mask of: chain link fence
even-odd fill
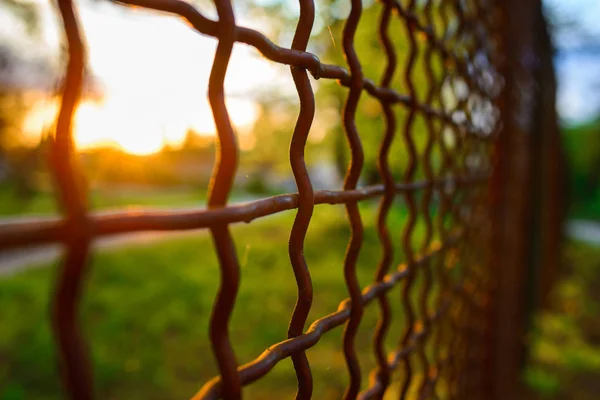
[[[379,25],[372,28],[386,57],[380,60],[362,60],[353,43],[363,7],[361,0],[350,0],[351,8],[343,30],[342,48],[348,66],[324,64],[317,56],[306,51],[315,18],[314,1],[300,0],[300,13],[291,48],[279,47],[258,31],[237,26],[230,0],[214,0],[219,21],[206,18],[190,3],[178,0],[117,0],[122,5],[156,10],[181,17],[195,30],[218,41],[209,82],[208,96],[217,128],[218,144],[207,208],[190,211],[89,213],[85,183],[78,166],[72,136],[73,115],[80,97],[86,50],[73,0],[58,0],[69,56],[50,164],[65,216],[52,222],[11,224],[0,230],[0,249],[51,243],[64,243],[65,251],[53,297],[52,320],[66,389],[71,399],[93,399],[93,374],[77,315],[92,240],[104,236],[141,231],[178,231],[204,228],[211,232],[221,271],[220,287],[212,310],[209,337],[220,374],[200,387],[195,399],[240,398],[244,387],[266,375],[279,363],[290,357],[296,371],[299,399],[313,396],[312,374],[317,374],[305,352],[331,330],[344,325],[343,352],[350,380],[344,398],[382,398],[390,386],[393,372],[401,370],[400,398],[486,398],[505,382],[500,370],[510,364],[497,357],[508,345],[498,348],[496,332],[502,331],[498,299],[505,293],[498,274],[507,247],[500,219],[509,214],[497,212],[509,203],[501,194],[508,190],[506,165],[515,165],[502,142],[515,107],[507,94],[514,82],[515,69],[506,40],[510,16],[507,6],[490,0],[381,0]],[[239,204],[227,204],[238,166],[239,149],[225,103],[224,82],[232,50],[236,42],[251,46],[272,62],[289,65],[300,102],[298,119],[291,137],[289,159],[298,192]],[[289,241],[289,259],[297,281],[297,302],[289,321],[288,340],[275,343],[249,364],[238,365],[228,328],[240,282],[240,267],[229,225],[253,220],[291,209],[297,210]],[[315,206],[343,203],[351,232],[343,267],[348,296],[333,313],[308,322],[313,296],[310,268],[303,255],[304,241]],[[307,139],[315,113],[315,99],[310,78],[335,80],[348,91],[341,119],[351,156],[342,190],[313,190],[304,158]],[[355,122],[360,96],[373,96],[380,104],[385,122],[377,163],[381,184],[358,186],[365,158]],[[373,260],[374,280],[362,289],[355,274],[364,231],[358,202],[379,198],[377,225],[382,252],[381,260]],[[356,336],[365,307],[379,307],[380,317],[371,343],[357,343]],[[407,151],[407,165],[400,182],[394,179],[388,160],[392,142],[401,140]],[[401,206],[409,210],[401,239],[390,236],[386,218],[391,207]],[[405,329],[393,350],[385,347],[388,328],[393,318],[403,318]],[[371,346],[378,366],[370,372],[361,368],[355,349]],[[389,290],[401,285],[402,316],[391,314]],[[425,119],[425,147],[415,146],[415,118]],[[409,56],[399,63],[394,35],[406,36]],[[381,77],[364,76],[361,64],[375,62],[383,64]],[[389,24],[395,17],[403,23],[405,31],[391,31]],[[422,96],[413,76],[425,76],[426,90]],[[425,235],[415,238],[415,226],[418,218],[424,222]],[[401,251],[406,259],[399,265],[392,265],[393,251]],[[394,88],[393,76],[401,74],[406,92]],[[440,162],[434,162],[433,146],[440,147]],[[405,109],[405,118],[397,118],[396,108]],[[443,68],[435,68],[433,58],[442,60]],[[514,263],[506,269],[518,271],[521,264]],[[518,328],[509,336],[517,338]]]

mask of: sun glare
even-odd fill
[[[184,113],[185,103],[179,108],[175,107],[171,110],[163,110],[163,115],[158,115],[140,105],[136,107],[123,107],[118,100],[109,97],[101,101],[83,101],[77,108],[73,123],[73,135],[76,146],[81,150],[102,147],[114,147],[134,155],[146,155],[158,152],[168,145],[175,147],[182,145],[190,129],[203,136],[214,136],[216,131],[211,112],[207,104],[200,108],[192,115]],[[247,101],[232,100],[227,102],[230,117],[240,136],[242,147],[248,147],[247,143],[253,143],[249,129],[255,121],[257,113],[257,105]],[[38,136],[52,125],[57,115],[58,103],[39,102],[29,113],[23,123],[23,129],[29,137]]]
[[[82,149],[103,146],[115,146],[129,153],[139,155],[146,155],[160,151],[165,143],[165,136],[155,124],[147,124],[147,120],[134,121],[105,103],[83,103],[79,107],[75,116],[74,127],[74,136],[77,146]]]
[[[73,134],[76,145],[80,150],[108,146],[115,147],[132,154],[144,155],[158,152],[166,146],[176,147],[182,144],[190,130],[202,136],[214,136],[216,132],[212,112],[206,97],[208,80],[217,41],[196,34],[177,18],[140,12],[100,4],[94,7],[82,6],[81,15],[89,52],[88,63],[101,89],[100,100],[91,100],[84,94],[73,120]],[[225,84],[227,109],[232,123],[237,130],[241,148],[247,150],[254,146],[254,138],[251,129],[259,115],[259,105],[248,94],[273,83],[275,74],[268,63],[259,57],[249,48],[235,46]],[[33,105],[23,124],[23,129],[28,136],[35,138],[52,126],[59,106],[58,102],[45,100]]]

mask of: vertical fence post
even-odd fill
[[[566,184],[566,161],[561,138],[556,107],[556,96],[557,84],[553,62],[554,51],[548,25],[544,18],[542,8],[538,7],[535,17],[536,21],[536,37],[539,63],[536,72],[540,99],[536,112],[537,130],[540,134],[539,138],[537,166],[538,183],[536,189],[539,193],[539,202],[536,211],[538,215],[538,223],[536,227],[538,241],[535,273],[530,282],[535,288],[535,295],[532,300],[532,306],[537,307],[545,305],[561,262],[561,245],[563,237],[563,223],[567,204],[566,199],[568,191]]]
[[[564,166],[555,108],[556,85],[552,61],[552,47],[540,0],[507,0],[497,2],[503,14],[503,42],[505,89],[501,105],[503,126],[496,148],[496,166],[491,191],[494,231],[492,247],[493,255],[491,269],[496,283],[490,322],[492,329],[490,347],[493,398],[502,399],[518,397],[520,375],[526,356],[524,338],[535,309],[542,305],[549,291],[560,261],[561,222],[564,216]]]
[[[499,0],[498,5],[502,14],[502,46],[505,87],[500,106],[502,114],[503,126],[497,140],[494,175],[492,179],[492,222],[493,226],[491,272],[494,283],[493,304],[490,315],[491,333],[490,341],[493,399],[510,399],[515,398],[523,354],[524,319],[525,283],[530,238],[528,234],[528,216],[531,212],[532,200],[529,192],[531,185],[531,166],[529,160],[532,143],[533,112],[535,105],[532,68],[535,60],[531,22],[536,0]]]

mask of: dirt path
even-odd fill
[[[0,251],[0,276],[4,276],[14,274],[28,269],[42,267],[60,258],[63,251],[62,246],[57,244],[32,247],[28,247],[4,251]],[[94,250],[108,250],[127,246],[144,245],[165,239],[193,235],[203,234],[206,230],[200,230],[196,231],[162,232],[139,232],[108,237],[96,240],[92,246]],[[0,221],[0,228],[6,224],[18,222],[33,221],[42,221],[50,218],[46,216],[28,216],[26,217],[18,217],[2,218]]]
[[[0,252],[0,276],[10,275],[30,269],[42,267],[60,258],[62,254],[63,250],[61,245],[46,245],[32,248],[23,248]],[[184,232],[158,232],[138,233],[116,236],[95,241],[93,245],[93,250],[108,250],[128,246],[145,245],[154,242],[172,238],[192,235],[205,234],[206,231],[186,231]]]
[[[62,253],[62,245],[46,245],[5,251],[0,251],[0,277],[13,274],[33,268],[42,267],[58,259]],[[206,229],[199,230],[166,232],[139,232],[108,237],[96,240],[93,245],[93,250],[106,250],[135,245],[141,245],[172,238],[202,234],[206,234]],[[56,217],[45,215],[27,215],[29,216],[0,217],[0,227],[17,222],[41,222]],[[155,207],[162,211],[187,211],[197,209],[197,207]],[[245,195],[247,196],[238,196],[235,200],[237,204],[255,200],[256,196]],[[97,212],[97,214],[109,213],[113,210],[109,209]]]
[[[595,246],[600,246],[600,221],[576,220],[571,220],[567,225],[567,232],[568,236],[574,239],[582,241]]]

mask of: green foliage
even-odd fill
[[[550,398],[593,399],[596,392],[597,376],[600,371],[600,324],[597,317],[600,307],[599,287],[600,283],[600,249],[577,243],[569,243],[566,249],[566,263],[568,270],[553,292],[552,307],[538,315],[529,338],[530,363],[525,371],[524,380],[533,389],[540,394]]]
[[[524,373],[524,379],[527,385],[534,389],[538,393],[544,397],[554,397],[558,392],[560,384],[556,376],[550,373],[545,369],[537,367],[527,367]]]
[[[306,151],[308,164],[323,160],[335,164],[339,175],[344,177],[350,158],[342,117],[344,104],[348,95],[348,88],[342,87],[338,82],[323,79],[311,82],[315,91],[316,111]],[[262,109],[254,130],[257,146],[248,156],[242,156],[242,165],[269,165],[279,169],[289,168],[289,156],[287,151],[299,110],[299,103],[296,96],[288,98],[278,93],[266,93],[259,99]],[[397,66],[390,87],[403,95],[409,95],[408,81],[412,81],[418,101],[423,102],[432,86],[441,85],[442,72],[450,68],[435,51],[429,58],[427,51],[429,45],[423,36],[416,35],[415,52],[415,61],[412,73],[408,77],[405,68],[410,54],[409,29],[400,17],[392,16],[389,28],[397,59]],[[318,20],[314,27],[308,51],[317,55],[323,63],[338,65],[348,69],[343,50],[342,33],[349,10],[345,1],[331,0],[317,5]],[[404,175],[408,162],[407,140],[412,140],[417,148],[417,165],[416,178],[422,177],[424,161],[423,152],[430,133],[423,117],[419,112],[412,122],[408,122],[407,106],[393,105],[396,119],[395,139],[390,152],[390,166],[397,180]],[[386,59],[377,28],[383,7],[372,2],[365,2],[362,16],[355,37],[354,46],[362,65],[364,77],[372,80],[379,85],[385,70]],[[363,91],[355,119],[357,130],[361,140],[365,156],[362,178],[369,184],[379,180],[376,162],[385,128],[383,112],[379,101]],[[268,25],[272,32],[271,39],[281,45],[288,46],[297,22],[297,14],[291,12],[286,4],[277,1],[257,12],[274,23]],[[440,164],[439,142],[442,135],[435,135],[431,161],[433,170],[437,171]],[[432,15],[439,34],[442,29],[438,8],[434,5]],[[437,109],[443,109],[437,97],[430,104]],[[425,73],[428,67],[432,69],[433,81],[429,81]],[[455,132],[446,128],[445,136],[454,136]],[[433,127],[434,133],[442,128],[437,121]],[[452,96],[447,96],[447,106],[452,108]]]
[[[427,58],[427,43],[418,36],[415,45],[415,61],[412,73],[408,76],[406,69],[410,54],[409,29],[400,18],[392,17],[389,26],[389,30],[397,60],[397,65],[390,87],[403,95],[409,95],[408,82],[412,82],[417,99],[423,103],[432,85],[438,84],[443,68],[443,63],[437,54]],[[430,133],[422,116],[418,113],[413,120],[409,122],[407,110],[402,104],[393,106],[396,123],[395,139],[391,148],[389,161],[391,169],[396,179],[400,180],[407,168],[409,161],[407,143],[408,138],[414,142],[417,149],[417,170],[415,175],[418,179],[423,173],[423,152]],[[365,155],[365,166],[363,170],[363,178],[370,183],[379,180],[376,168],[379,149],[385,130],[385,119],[380,101],[363,91],[359,104],[355,120]],[[379,25],[383,8],[378,5],[365,6],[355,37],[354,46],[360,60],[364,77],[372,80],[379,85],[385,71],[387,58],[380,40],[378,31],[372,28]],[[322,58],[322,62],[347,66],[343,53],[342,42],[345,15],[336,17],[332,16],[328,31],[321,34],[323,42],[328,44]],[[349,160],[349,148],[346,142],[343,123],[339,123],[330,128],[327,138],[335,154],[336,163],[343,176]],[[341,115],[348,90],[335,82],[328,81],[320,84],[317,99],[318,106],[333,104]],[[439,154],[434,150],[431,161],[434,171],[439,168]],[[434,81],[430,82],[425,73],[428,64],[431,68],[434,76]],[[434,99],[433,106],[441,109],[439,102]],[[439,124],[435,124],[434,131],[439,129]]]
[[[253,175],[251,179],[246,183],[245,188],[250,194],[259,195],[264,195],[270,193],[269,187],[261,175]]]
[[[596,121],[588,124],[563,128],[563,138],[569,164],[569,172],[571,200],[571,213],[574,217],[593,219],[600,219],[600,122]]]

